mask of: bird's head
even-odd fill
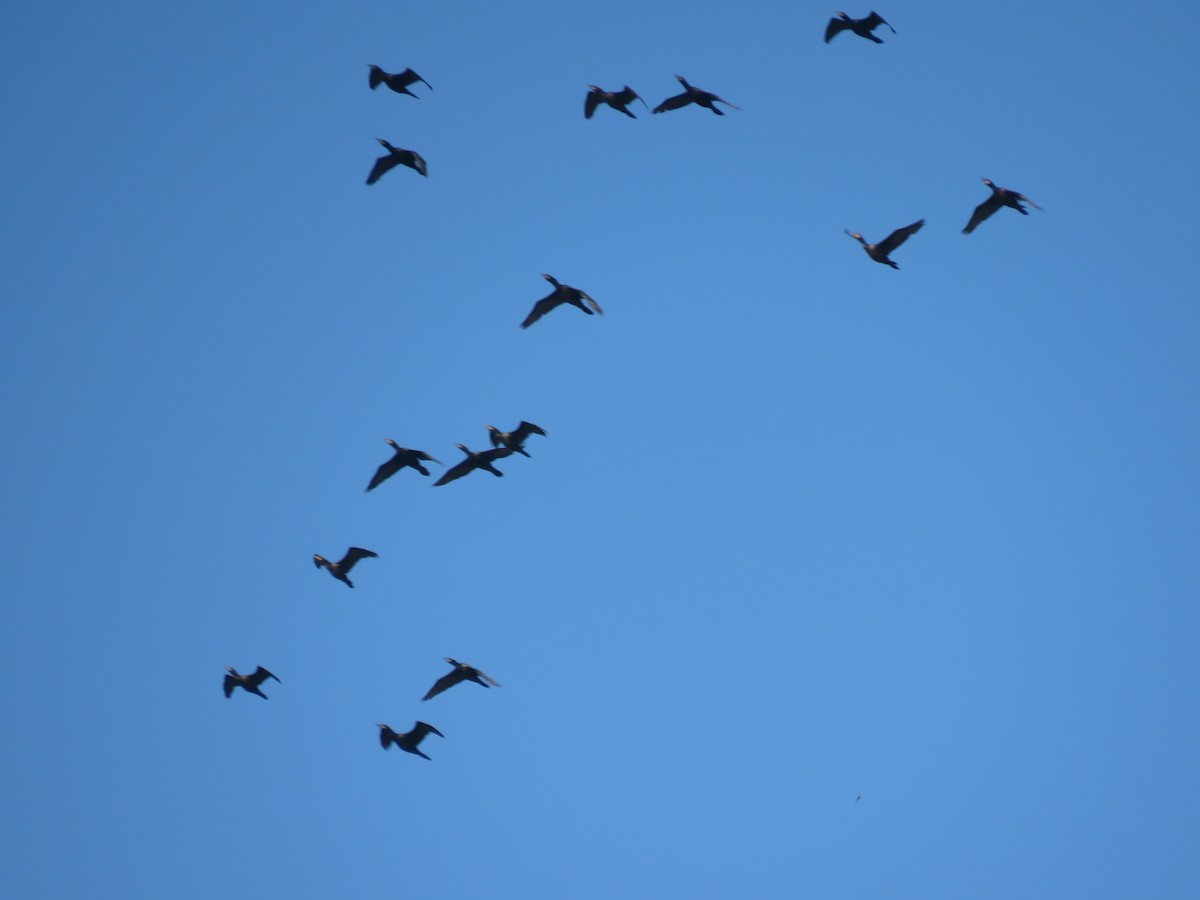
[[[991,180],[987,178],[981,178],[983,183],[990,188],[994,188],[995,186]]]
[[[541,273],[541,277],[542,277],[546,280],[553,285],[558,286],[559,283],[553,276],[546,273]]]
[[[852,238],[861,242],[863,239],[861,234],[856,232],[852,232],[844,229],[845,233]]]
[[[314,554],[313,559],[314,564],[317,568],[321,568],[327,562],[324,557],[318,554]]]
[[[460,663],[454,659],[449,657],[444,657],[444,661],[451,665],[456,667],[460,665]]]
[[[590,92],[602,93],[602,89],[595,85],[589,83],[588,87]]]
[[[387,438],[389,439],[385,439],[385,442],[394,449],[399,450],[399,446],[393,439]]]
[[[677,74],[674,76],[680,83],[680,84],[686,88],[689,88],[690,86],[687,81],[683,76]]]

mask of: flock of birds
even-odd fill
[[[492,449],[477,452],[457,443],[465,458],[447,469],[433,485],[442,486],[479,470],[503,476],[493,463],[517,453],[529,457],[524,444],[531,435],[547,435],[542,428],[524,420],[509,433],[487,425]],[[559,282],[550,274],[541,275],[554,287],[551,293],[536,302],[520,326],[524,330],[561,305],[571,305],[588,315],[604,313],[597,302],[582,290]],[[379,466],[365,489],[369,492],[405,468],[412,468],[424,477],[431,474],[423,462],[443,463],[424,451],[402,447],[392,439],[386,439],[394,455]],[[962,233],[969,234],[1004,206],[1028,216],[1025,204],[1042,209],[1022,194],[983,179],[992,194],[975,208]],[[724,116],[716,104],[740,109],[717,95],[693,86],[683,76],[675,75],[684,92],[668,97],[650,111],[654,114],[669,112],[694,104]],[[394,167],[402,165],[428,176],[427,162],[416,151],[396,147],[382,138],[375,139],[388,153],[376,160],[365,183],[372,186]],[[868,243],[859,232],[844,231],[861,244],[869,259],[896,269],[900,268],[889,256],[925,224],[924,218],[894,231],[878,243]],[[872,32],[883,24],[896,34],[895,29],[875,11],[859,20],[840,12],[828,22],[824,37],[826,44],[845,30],[878,44],[884,42]],[[637,118],[627,107],[636,100],[649,107],[628,84],[619,91],[607,91],[591,84],[584,100],[584,118],[591,119],[601,103],[631,118]],[[409,732],[397,732],[385,723],[378,723],[380,744],[386,751],[393,743],[402,750],[430,759],[418,747],[428,734],[444,735],[430,724],[418,720]],[[476,668],[448,657],[444,658],[453,668],[434,683],[420,700],[427,701],[462,682],[471,681],[486,688],[500,684]],[[432,91],[432,86],[410,67],[394,75],[371,63],[367,82],[372,90],[384,84],[393,91],[420,99],[410,88],[419,82]],[[349,573],[362,559],[377,558],[377,552],[352,546],[336,563],[316,553],[312,558],[315,566],[353,589]],[[261,665],[251,674],[241,674],[228,665],[222,689],[228,699],[237,687],[267,700],[260,687],[267,679],[281,680]]]
[[[516,454],[531,457],[524,445],[531,435],[546,436],[546,431],[533,423],[523,421],[509,433],[490,425],[486,426],[492,446],[489,450],[474,452],[461,443],[457,445],[467,457],[450,468],[434,483],[435,487],[447,484],[478,470],[487,471],[498,477],[504,474],[492,465],[497,460]],[[385,441],[393,450],[392,457],[379,465],[365,490],[370,492],[405,468],[411,468],[427,478],[431,474],[424,462],[442,463],[425,451],[402,447],[390,438]],[[420,700],[427,701],[465,680],[486,687],[501,685],[479,669],[445,656],[452,670],[437,680]],[[444,736],[437,728],[419,720],[409,732],[397,732],[385,723],[378,723],[381,744],[386,751],[393,743],[402,750],[430,759],[417,747],[429,733]],[[319,554],[313,556],[313,564],[350,588],[355,588],[348,575],[360,560],[379,557],[375,551],[351,546],[338,561],[332,561]],[[239,687],[264,699],[269,699],[260,686],[269,679],[281,680],[266,668],[259,665],[253,673],[241,674],[233,667],[227,666],[222,688],[227,699]]]

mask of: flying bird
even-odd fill
[[[386,724],[378,723],[380,730],[380,741],[383,748],[387,751],[393,742],[402,750],[418,755],[426,759],[431,759],[426,754],[419,750],[418,746],[427,734],[431,733],[444,737],[436,728],[426,723],[417,721],[411,731],[406,733],[397,733]]]
[[[523,420],[512,432],[501,432],[493,426],[489,425],[487,427],[493,447],[505,447],[517,453],[530,457],[524,448],[524,442],[532,434],[545,436],[546,432],[538,426]]]
[[[862,19],[853,19],[843,12],[838,12],[836,17],[831,19],[827,26],[824,39],[827,43],[844,30],[849,30],[861,37],[877,43],[884,43],[871,32],[880,25],[886,25],[895,33],[895,29],[873,10],[868,16]]]
[[[621,92],[608,92],[594,85],[589,85],[589,92],[585,98],[585,118],[591,119],[598,105],[602,103],[632,118],[637,117],[625,107],[635,99],[639,100],[649,108],[643,99],[627,84]]]
[[[713,104],[719,102],[738,110],[739,108],[712,93],[692,87],[681,75],[675,75],[677,79],[684,88],[684,93],[670,97],[665,100],[651,111],[656,114],[681,108],[692,103],[708,108],[717,115],[725,114]]]
[[[899,269],[898,265],[889,258],[889,254],[901,245],[913,234],[920,230],[924,224],[923,219],[909,225],[895,230],[886,238],[877,244],[868,244],[859,233],[846,230],[846,234],[860,242],[868,256],[876,262],[888,265],[895,269]]]
[[[561,284],[551,275],[542,273],[542,277],[552,284],[555,288],[552,293],[538,301],[520,326],[523,329],[528,328],[543,316],[564,303],[577,307],[588,315],[593,315],[593,310],[603,316],[603,311],[597,302],[586,293],[576,288]],[[585,301],[591,308],[585,305]]]
[[[240,686],[247,692],[258,695],[264,699],[269,699],[260,689],[260,685],[269,678],[280,681],[276,676],[261,666],[257,667],[253,674],[240,674],[232,667],[226,666],[227,673],[224,677],[223,688],[226,698],[231,697],[233,690]]]
[[[1024,195],[1006,188],[999,187],[987,178],[982,178],[983,183],[992,190],[992,195],[987,199],[977,206],[962,233],[970,234],[983,222],[1004,206],[1014,209],[1024,215],[1028,215],[1027,210],[1021,205],[1022,201],[1039,210],[1043,209]]]
[[[389,153],[377,159],[366,181],[367,185],[375,184],[381,177],[397,165],[404,165],[417,171],[423,176],[427,176],[427,165],[424,159],[414,151],[395,147],[385,140],[376,139]]]
[[[335,563],[331,562],[318,554],[314,554],[313,561],[317,568],[326,568],[334,578],[341,581],[351,588],[355,587],[347,576],[350,571],[358,561],[364,558],[375,558],[379,555],[372,551],[354,547],[350,547],[342,559]]]
[[[499,448],[477,452],[473,452],[463,445],[455,445],[466,454],[466,458],[446,471],[433,486],[441,486],[464,476],[476,469],[486,470],[498,477],[502,477],[503,473],[493,467],[492,462],[510,455],[514,452],[507,448]]]
[[[407,88],[409,86],[419,81],[432,90],[431,86],[411,68],[406,68],[402,73],[392,74],[386,72],[376,65],[369,63],[369,85],[372,90],[376,89],[381,83],[386,85],[395,92],[408,95],[418,99],[419,97]]]
[[[455,667],[452,671],[438,679],[421,700],[423,702],[428,700],[464,681],[471,681],[481,685],[486,688],[490,686],[502,686],[497,682],[476,668],[447,657],[445,661]]]
[[[395,451],[392,458],[380,465],[365,490],[369,492],[406,466],[413,468],[425,476],[429,476],[431,472],[422,465],[421,461],[441,462],[425,452],[401,447],[393,439],[386,439],[386,443],[390,445]]]

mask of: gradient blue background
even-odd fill
[[[898,30],[880,47],[847,34],[821,43],[832,5],[788,2],[263,3],[29,3],[7,10],[3,30],[5,229],[0,270],[5,594],[0,666],[6,701],[0,840],[6,896],[156,898],[366,897],[1194,897],[1200,894],[1198,389],[1196,247],[1200,13],[1194,4],[902,3],[876,7]],[[410,470],[365,495],[388,436],[448,461],[525,418],[548,429],[498,479],[478,474],[439,490]],[[678,91],[675,72],[743,107],[720,118],[694,107],[660,116],[581,115],[586,85],[633,86],[652,106]],[[516,327],[546,288],[541,271],[589,291],[607,316],[560,309],[526,332]],[[1001,211],[967,238],[958,233],[986,192],[981,175],[1031,196],[1045,213]],[[876,239],[923,216],[928,224],[896,253],[900,272],[870,262],[842,228]],[[420,717],[446,733],[423,745],[433,761],[378,748],[376,721],[404,730]],[[505,687],[463,686],[422,705],[448,654],[484,669]],[[379,136],[423,154],[430,177],[400,168],[366,188]],[[376,550],[347,590],[310,564],[354,544]],[[269,700],[220,693],[224,665],[276,672]],[[420,101],[366,88],[370,63],[424,75]]]

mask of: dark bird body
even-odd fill
[[[326,568],[334,578],[341,581],[351,588],[355,587],[347,576],[350,571],[358,561],[364,558],[374,558],[379,555],[375,552],[355,547],[350,547],[342,559],[334,563],[317,554],[313,556],[314,565],[319,568]]]
[[[402,165],[412,168],[423,176],[427,176],[427,166],[425,160],[415,151],[393,147],[388,141],[376,138],[379,143],[388,150],[388,154],[377,159],[366,181],[367,185],[375,184],[381,177],[397,165]]]
[[[444,738],[441,732],[429,724],[417,721],[411,731],[406,733],[397,733],[385,724],[379,722],[381,746],[386,750],[394,743],[404,751],[418,755],[426,759],[431,759],[426,754],[419,750],[418,746],[427,734],[432,733]]]
[[[982,178],[983,183],[992,190],[992,195],[986,200],[977,206],[962,233],[970,234],[983,222],[1004,206],[1014,209],[1024,215],[1028,215],[1028,211],[1021,205],[1022,201],[1037,209],[1042,209],[1022,194],[1005,188],[999,187],[987,178]]]
[[[437,680],[422,699],[423,702],[428,700],[464,681],[471,681],[481,685],[486,688],[500,684],[476,668],[447,657],[445,661],[455,667],[453,670]]]
[[[385,84],[393,91],[420,99],[413,91],[408,90],[408,86],[418,82],[424,83],[432,91],[432,87],[411,68],[406,68],[402,73],[392,74],[386,72],[376,65],[369,63],[369,85],[372,90],[376,89],[380,84]]]
[[[605,91],[594,85],[589,85],[589,92],[585,98],[585,118],[591,119],[598,105],[602,103],[632,118],[637,117],[625,107],[635,99],[640,100],[645,105],[645,101],[627,84],[622,91],[616,92]]]
[[[471,451],[462,444],[457,444],[458,448],[466,454],[466,458],[446,471],[433,486],[441,486],[464,476],[476,469],[486,470],[498,477],[502,477],[503,473],[493,467],[494,461],[511,455],[513,451],[507,448],[501,448],[477,452]]]
[[[876,262],[888,265],[894,269],[899,269],[898,265],[889,258],[889,254],[901,245],[913,234],[920,230],[924,224],[923,219],[908,226],[895,230],[885,239],[877,244],[868,244],[859,233],[846,230],[846,234],[860,242],[868,256]]]
[[[429,476],[430,472],[421,463],[425,461],[440,462],[425,452],[401,447],[392,439],[385,440],[395,451],[392,458],[379,466],[366,489],[367,492],[372,490],[397,472],[406,467],[414,468],[424,476]]]
[[[493,447],[504,447],[527,457],[531,456],[524,450],[524,442],[532,434],[545,436],[546,432],[538,426],[528,422],[523,421],[511,432],[501,432],[493,426],[489,425],[487,427]]]
[[[257,667],[255,672],[250,674],[240,674],[232,667],[226,666],[227,673],[224,678],[223,687],[224,693],[227,698],[231,697],[233,690],[240,686],[247,692],[258,695],[264,699],[269,699],[260,689],[260,685],[269,678],[280,681],[276,676],[261,666]]]
[[[827,26],[825,34],[825,42],[827,43],[844,30],[849,30],[861,37],[877,43],[884,43],[871,32],[880,25],[885,24],[895,33],[895,29],[873,10],[868,16],[862,19],[853,19],[843,12],[839,12],[836,17],[831,19]]]
[[[604,314],[598,303],[586,293],[576,288],[566,285],[560,284],[553,276],[543,273],[542,277],[551,283],[555,288],[552,293],[538,301],[522,323],[520,327],[524,329],[529,327],[543,316],[564,303],[574,306],[589,315],[594,313]]]
[[[718,116],[725,114],[713,104],[719,102],[729,106],[734,109],[740,109],[712,93],[695,88],[688,83],[681,75],[675,75],[677,79],[684,88],[684,92],[666,99],[651,111],[656,114],[681,108],[692,103],[709,109]]]

